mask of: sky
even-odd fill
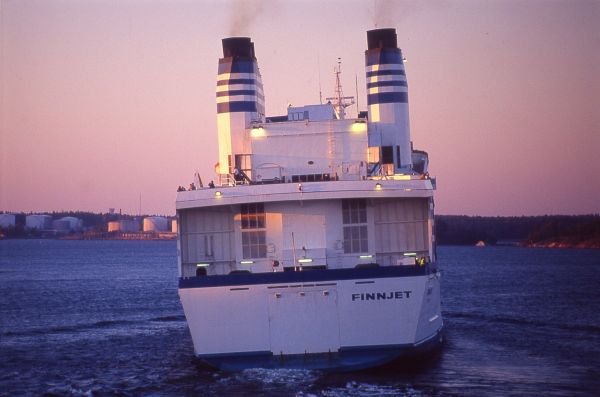
[[[411,133],[415,148],[430,152],[430,174],[437,178],[436,213],[493,216],[600,213],[600,0],[413,1],[303,0],[223,1],[159,0],[0,0],[0,211],[29,212],[72,210],[107,212],[110,207],[130,213],[174,215],[177,186],[190,184],[197,170],[205,182],[214,178],[213,167],[217,160],[215,91],[218,59],[222,56],[221,39],[233,35],[251,36],[263,79],[267,115],[285,115],[287,106],[319,103],[319,85],[325,97],[333,94],[336,59],[341,56],[345,95],[358,95],[360,110],[366,109],[364,58],[367,30],[379,27],[396,27],[399,46],[407,60]]]

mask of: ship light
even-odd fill
[[[216,191],[215,194],[216,197],[220,197],[222,196],[222,192],[220,191]]]
[[[313,260],[310,258],[302,258],[297,261],[300,263],[311,263]]]
[[[253,126],[250,132],[251,137],[255,138],[262,137],[266,136],[266,132],[264,128],[261,126]]]
[[[252,264],[255,262],[252,260],[244,260],[240,261],[240,264]]]
[[[196,267],[201,268],[209,267],[211,265],[208,263],[198,263],[197,262]]]
[[[359,258],[362,259],[368,259],[373,258],[373,255],[369,254],[365,254],[367,255],[360,255]]]
[[[363,120],[356,120],[350,127],[350,131],[353,133],[362,133],[366,131],[367,127],[366,122]]]
[[[380,183],[376,183],[375,186],[375,190],[380,190],[382,189],[382,185]]]

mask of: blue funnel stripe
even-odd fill
[[[228,90],[230,91],[225,91],[217,92],[216,95],[217,97],[243,95],[248,96],[256,95],[256,90]]]
[[[229,58],[225,60],[220,60],[218,68],[218,74],[231,73],[254,73],[256,68],[255,67],[255,62],[251,61],[245,61],[235,60],[231,61]]]
[[[379,71],[375,71],[367,72],[366,76],[367,78],[377,76],[396,76],[398,75],[405,76],[405,71],[403,70],[377,70]]]
[[[366,66],[370,66],[380,64],[402,64],[403,62],[401,52],[399,49],[384,49],[382,50],[379,49],[375,50],[371,50],[366,52]]]
[[[368,105],[382,104],[391,103],[408,103],[408,92],[387,92],[385,93],[371,94],[367,96],[367,101]]]
[[[217,86],[227,85],[242,84],[255,84],[257,80],[253,79],[229,79],[227,80],[220,80],[217,82]]]
[[[232,101],[234,102],[217,103],[217,113],[247,112],[257,112],[257,106],[256,102],[252,101]]]
[[[407,82],[405,81],[400,81],[394,80],[396,81],[379,81],[367,83],[367,88],[386,87],[407,87]]]

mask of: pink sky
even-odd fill
[[[416,148],[430,152],[431,174],[438,178],[437,207],[438,214],[523,215],[600,213],[600,17],[599,1],[430,1],[426,2],[360,1],[106,1],[0,0],[0,211],[86,210],[104,212],[112,207],[137,214],[141,194],[143,213],[174,214],[176,186],[190,184],[197,169],[205,182],[213,178],[212,167],[217,160],[215,83],[222,38],[234,34],[252,36],[262,74],[268,115],[285,114],[287,103],[299,105],[319,102],[319,73],[325,97],[333,92],[333,68],[338,57],[342,57],[345,95],[355,95],[355,76],[358,76],[359,104],[365,110],[364,57],[367,30],[376,27],[395,27],[407,63],[412,137]]]

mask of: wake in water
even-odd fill
[[[366,381],[354,381],[349,379],[356,378],[356,374],[336,375],[332,377],[324,372],[293,369],[249,369],[238,373],[226,375],[215,373],[216,384],[206,390],[207,395],[235,395],[237,391],[244,395],[279,396],[312,397],[395,397],[400,396],[411,397],[430,396],[434,394],[419,391],[407,385],[389,385]]]
[[[344,387],[331,387],[314,393],[308,392],[300,392],[296,394],[296,397],[400,397],[414,397],[429,396],[410,387],[390,386],[356,382],[351,381],[347,383]]]

